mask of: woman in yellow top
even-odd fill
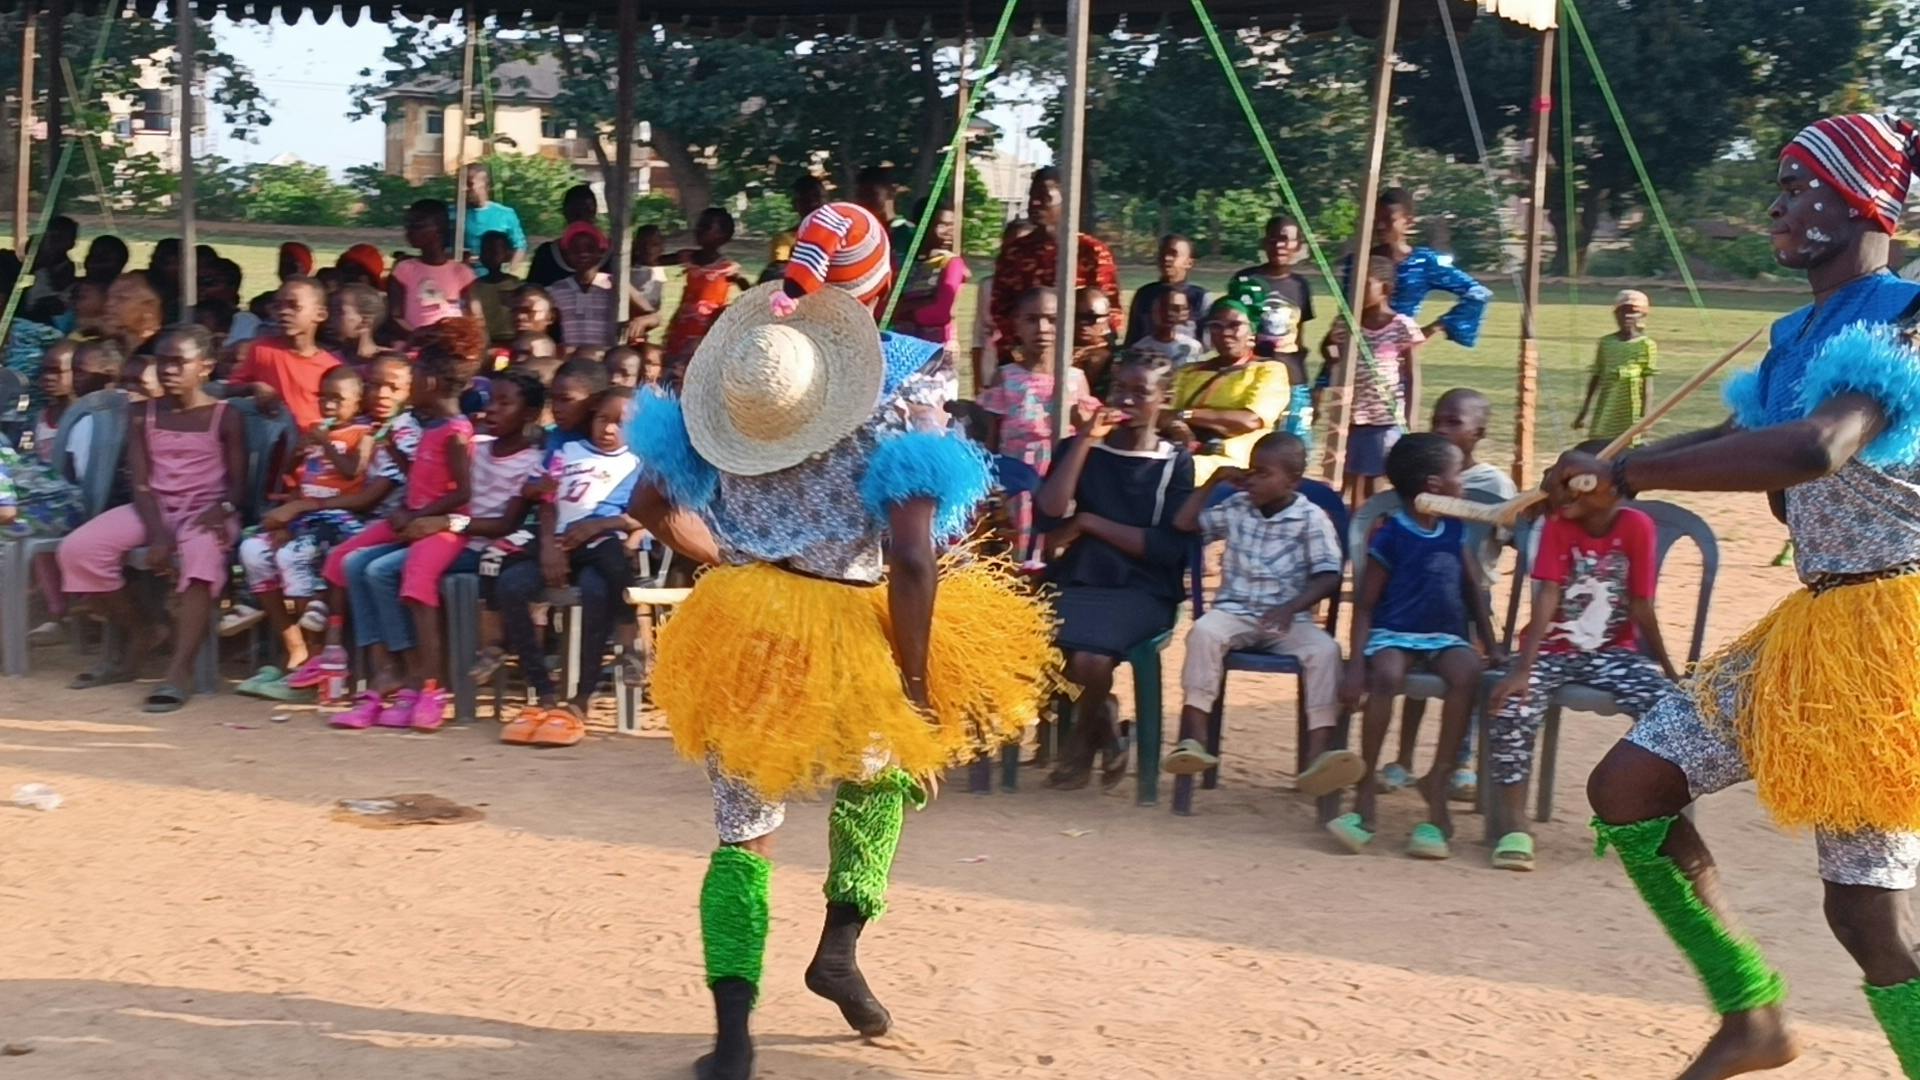
[[[1222,466],[1248,467],[1253,445],[1267,432],[1276,428],[1286,414],[1291,390],[1286,365],[1256,358],[1253,320],[1246,304],[1230,298],[1217,301],[1210,310],[1205,326],[1216,354],[1208,360],[1185,367],[1176,374],[1171,392],[1172,424],[1169,433],[1178,441],[1191,433],[1190,443],[1194,446],[1195,483],[1202,483]]]
[[[1593,437],[1610,440],[1625,431],[1644,415],[1651,389],[1651,377],[1657,373],[1655,342],[1644,333],[1644,323],[1651,304],[1645,292],[1624,289],[1617,298],[1614,310],[1618,331],[1600,339],[1582,407],[1573,427],[1583,428],[1591,412]]]

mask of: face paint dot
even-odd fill
[[[1824,211],[1824,203],[1820,202],[1816,202],[1814,205],[1814,209],[1817,211]]]
[[[1808,185],[1812,188],[1821,188],[1821,181],[1817,178],[1813,178]]]

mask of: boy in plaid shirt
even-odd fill
[[[1253,448],[1248,469],[1221,467],[1187,500],[1173,521],[1177,529],[1200,533],[1204,542],[1225,539],[1221,584],[1211,606],[1189,631],[1182,677],[1181,739],[1162,766],[1175,775],[1198,773],[1219,764],[1203,743],[1208,717],[1222,686],[1225,657],[1231,650],[1252,648],[1297,658],[1304,671],[1310,766],[1297,779],[1298,790],[1318,797],[1357,782],[1364,769],[1360,758],[1350,751],[1329,749],[1336,723],[1341,655],[1336,641],[1314,621],[1313,611],[1340,588],[1342,552],[1331,519],[1296,490],[1306,468],[1306,447],[1298,437],[1277,431],[1264,436]],[[1236,490],[1214,505],[1215,490],[1223,484]]]

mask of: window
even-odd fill
[[[131,120],[131,131],[169,133],[173,129],[169,96],[165,90],[143,90],[138,92]]]
[[[541,132],[541,138],[546,141],[558,141],[566,138],[566,125],[562,119],[551,113],[543,113],[540,120]]]
[[[444,132],[444,109],[434,108],[426,111],[425,118],[425,134],[432,136],[441,136]]]

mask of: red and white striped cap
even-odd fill
[[[1884,232],[1893,233],[1903,212],[1908,192],[1920,163],[1920,130],[1911,123],[1888,114],[1856,114],[1824,118],[1802,129],[1782,152],[1782,158],[1801,162],[1819,178],[1834,188],[1849,206]]]

